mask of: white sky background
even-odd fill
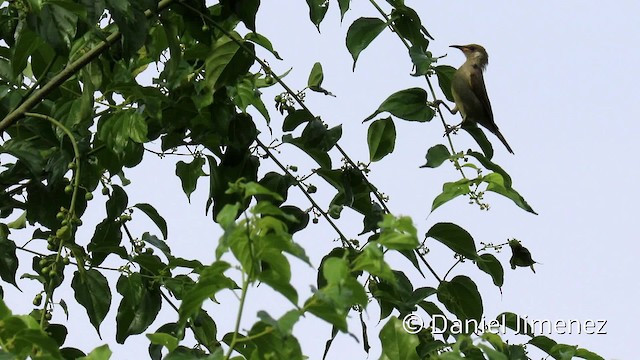
[[[445,181],[456,181],[460,176],[447,163],[437,169],[419,169],[428,148],[445,140],[439,119],[426,124],[395,121],[399,133],[395,152],[372,167],[371,181],[391,198],[389,206],[395,214],[411,215],[421,235],[437,222],[453,222],[468,230],[477,241],[500,243],[514,237],[524,242],[538,262],[535,275],[527,268],[509,269],[509,250],[496,255],[506,268],[503,296],[487,276],[470,263],[457,267],[449,277],[464,272],[479,284],[488,320],[505,310],[536,319],[563,320],[608,320],[607,335],[550,335],[560,343],[577,344],[610,359],[635,359],[631,343],[640,316],[636,310],[638,269],[634,261],[640,249],[635,228],[637,201],[631,192],[639,173],[634,156],[639,124],[625,105],[635,105],[639,99],[635,85],[639,57],[637,16],[640,3],[620,0],[609,6],[595,1],[557,3],[492,1],[483,2],[407,1],[420,15],[426,28],[436,38],[429,47],[435,56],[449,54],[440,63],[458,67],[465,60],[461,52],[447,47],[452,44],[480,43],[489,51],[490,61],[485,78],[496,121],[517,155],[510,155],[493,135],[487,133],[495,148],[494,160],[512,176],[514,186],[540,215],[530,215],[499,195],[488,193],[485,198],[492,206],[487,213],[459,198],[443,206],[427,218],[431,203]],[[367,161],[366,132],[369,124],[360,123],[391,93],[414,86],[427,87],[423,79],[408,76],[412,69],[407,52],[396,36],[387,30],[361,54],[355,72],[343,39],[349,26],[359,16],[378,16],[368,1],[354,1],[341,26],[337,4],[334,0],[319,33],[309,20],[306,1],[263,1],[257,17],[257,31],[268,37],[285,61],[279,61],[262,52],[277,74],[294,67],[285,81],[293,88],[303,88],[314,61],[322,62],[325,75],[323,86],[338,97],[309,93],[306,104],[330,126],[344,124],[342,145],[354,160]],[[160,160],[147,153],[144,166],[126,172],[133,183],[127,187],[131,205],[140,202],[152,203],[169,222],[169,245],[175,255],[211,263],[220,229],[203,215],[209,180],[201,180],[189,206],[175,174],[175,162],[186,158],[169,157]],[[120,298],[115,289],[112,307],[101,328],[104,341],[97,338],[82,308],[72,305],[68,343],[87,351],[108,341],[116,359],[148,358],[144,335],[130,337],[124,345],[115,344],[114,318]],[[242,329],[251,328],[257,311],[265,309],[275,318],[292,308],[286,300],[263,285],[250,291]],[[314,359],[320,358],[331,328],[310,314],[294,328],[304,353]],[[336,236],[322,220],[297,236],[315,265],[335,245]],[[238,301],[230,294],[220,294],[221,305],[206,306],[219,328],[219,337],[232,329]],[[378,359],[380,348],[374,345],[369,357],[351,337],[343,334],[335,342],[328,358]],[[315,284],[315,270],[291,258],[301,304],[310,295],[309,286]],[[4,285],[8,304],[17,314],[30,312],[29,282],[22,280],[23,295]],[[442,276],[454,261],[451,252],[430,240],[428,260]],[[87,241],[105,214],[97,193],[94,207],[84,218]],[[283,162],[306,169],[316,165],[291,146],[283,146]],[[392,262],[414,279],[416,286],[438,286],[432,276],[422,280],[407,261],[393,257]],[[378,345],[378,307],[373,303],[368,310],[369,341]],[[341,225],[354,237],[362,228],[361,220],[345,210]],[[149,230],[160,233],[137,211],[132,222],[136,237]],[[160,317],[148,332],[178,316],[165,304]],[[457,151],[474,145],[465,132],[453,137]],[[330,199],[324,183],[318,178],[320,204],[327,205]],[[292,188],[290,201],[305,209],[309,204]],[[280,90],[274,85],[262,98],[273,111],[272,98]],[[279,129],[283,119],[272,111],[272,127]],[[360,338],[359,322],[354,317],[349,329]],[[22,260],[21,273],[29,271],[30,259]],[[55,293],[73,304],[73,297],[59,290]],[[65,322],[61,311],[55,312],[53,322]],[[449,123],[459,123],[459,118],[447,117]],[[262,133],[261,140],[268,141],[268,133]],[[66,286],[73,275],[67,272]],[[334,156],[334,168],[341,163]]]

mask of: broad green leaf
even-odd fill
[[[438,291],[437,296],[439,301],[452,313],[456,315],[458,319],[464,322],[467,320],[473,320],[480,321],[483,314],[483,308],[482,299],[475,283],[470,278],[460,275],[455,277],[450,281],[442,281],[438,287]],[[463,332],[474,331],[477,329],[467,328],[469,329],[462,329]]]
[[[451,89],[451,84],[454,74],[456,70],[455,68],[448,65],[440,65],[435,67],[434,68],[435,72],[437,76],[439,85],[441,89],[447,100],[452,102],[454,101]]]
[[[165,347],[170,351],[168,352],[174,351],[177,347],[179,342],[177,338],[171,335],[164,333],[153,333],[149,334],[145,334],[152,344],[160,345]]]
[[[15,280],[19,262],[16,253],[16,245],[12,240],[8,239],[9,231],[8,227],[4,224],[0,223],[0,249],[3,249],[0,252],[0,278],[6,282],[11,284],[19,289]]]
[[[525,334],[531,337],[534,337],[533,328],[527,322],[524,318],[514,313],[508,312],[504,312],[496,317],[496,319],[499,323],[516,332],[516,334]],[[553,344],[548,348],[550,349],[555,343],[554,341]],[[548,338],[544,337],[538,337],[541,339]],[[536,346],[540,348],[537,344]]]
[[[106,203],[106,208],[107,218],[113,220],[117,218],[124,213],[127,207],[128,203],[128,197],[125,191],[121,187],[117,185],[112,185],[112,191],[109,198]]]
[[[219,348],[219,343],[217,337],[217,326],[213,319],[209,315],[205,310],[201,309],[198,313],[193,322],[190,328],[193,330],[195,338],[202,344],[210,351],[213,352],[217,348]]]
[[[504,178],[498,173],[491,173],[486,175],[481,179],[488,184],[486,191],[491,191],[502,195],[513,201],[516,205],[526,211],[537,215],[537,214],[526,201],[517,191],[510,187],[506,188]]]
[[[447,246],[453,251],[469,259],[475,259],[478,257],[474,241],[469,233],[458,225],[451,223],[437,223],[430,228],[426,234],[427,237],[431,237]]]
[[[426,164],[421,166],[421,168],[427,167],[430,168],[434,168],[438,167],[447,160],[451,157],[451,155],[447,147],[441,143],[437,145],[433,146],[427,151],[426,158]]]
[[[209,88],[215,91],[224,86],[232,83],[240,76],[246,73],[254,62],[253,51],[254,47],[252,43],[245,42],[234,33],[234,39],[224,36],[217,40],[205,61],[205,67],[206,83]],[[248,55],[245,50],[239,46],[240,41],[252,52]]]
[[[403,216],[396,218],[392,215],[386,214],[379,225],[382,231],[377,241],[382,245],[390,249],[399,250],[412,250],[419,247],[420,243],[417,237],[417,231],[410,217]]]
[[[321,63],[317,62],[313,65],[313,66],[310,74],[308,79],[308,83],[307,86],[312,90],[316,91],[316,89],[321,88],[322,83],[324,78],[323,71]]]
[[[415,348],[421,343],[417,335],[409,333],[405,328],[403,321],[402,321],[394,316],[389,319],[380,332],[379,336],[382,347],[382,358],[397,360],[418,360],[419,358]]]
[[[410,47],[409,54],[415,68],[415,72],[411,76],[422,76],[429,75],[432,70],[432,64],[437,61],[437,60],[432,57],[431,52],[427,51],[421,47],[415,45]]]
[[[120,32],[122,33],[122,54],[125,59],[135,58],[137,52],[144,44],[146,40],[149,28],[149,23],[144,13],[144,1],[133,2],[118,0],[106,0],[106,7],[109,11]]]
[[[487,138],[482,129],[479,128],[476,124],[468,122],[462,122],[462,129],[466,131],[476,142],[480,147],[488,160],[492,159],[494,152],[492,145]]]
[[[245,25],[248,29],[255,32],[256,30],[255,22],[256,18],[256,14],[258,10],[260,4],[260,0],[232,0],[228,1],[221,1],[221,3],[226,5],[230,7],[231,9]]]
[[[382,112],[388,112],[397,117],[405,120],[423,122],[430,121],[435,114],[432,108],[427,105],[427,92],[421,88],[411,88],[409,89],[401,90],[389,96],[379,107],[376,111],[364,120],[364,122],[369,121]]]
[[[471,181],[468,179],[462,179],[455,182],[450,182],[443,184],[443,189],[442,193],[437,196],[433,201],[431,209],[431,213],[432,212],[439,207],[449,201],[461,195],[469,194],[470,190],[470,185]]]
[[[40,11],[34,19],[36,30],[40,36],[60,54],[67,53],[72,40],[76,36],[78,16],[72,12],[58,5],[50,3],[44,3]]]
[[[142,234],[141,240],[154,246],[159,249],[169,258],[171,255],[171,251],[169,247],[166,243],[165,241],[161,240],[155,236],[150,234],[146,232]]]
[[[110,113],[102,117],[98,123],[98,138],[102,141],[116,154],[121,158],[126,157],[128,148],[130,142],[141,143],[148,141],[147,137],[148,129],[147,124],[143,115],[139,110],[122,110],[121,111]]]
[[[304,109],[298,109],[288,113],[284,120],[283,125],[283,131],[289,132],[294,130],[301,124],[312,121],[315,117],[308,110]]]
[[[278,52],[273,49],[273,46],[269,39],[262,35],[258,33],[254,32],[249,32],[251,33],[246,34],[244,39],[248,41],[250,41],[259,45],[273,54],[278,60],[282,60],[282,59],[278,53]]]
[[[320,31],[320,24],[324,18],[328,9],[329,5],[329,1],[323,0],[306,0],[309,7],[309,14],[311,22],[317,27],[318,31]]]
[[[219,291],[225,289],[235,289],[239,287],[231,279],[224,275],[225,271],[231,267],[228,263],[221,261],[215,261],[212,265],[204,267],[200,272],[200,276],[196,284],[184,294],[179,310],[179,325],[184,326],[189,318],[198,313],[204,301],[215,295]]]
[[[604,358],[599,355],[588,350],[582,348],[578,348],[575,353],[575,356],[578,357],[588,360],[604,360]]]
[[[91,253],[92,265],[96,266],[101,264],[110,253],[115,253],[126,258],[127,255],[125,250],[120,245],[122,238],[121,223],[107,218],[96,226],[95,231],[87,248]]]
[[[396,130],[393,121],[390,117],[377,120],[371,123],[368,130],[367,139],[369,150],[370,161],[379,161],[394,150],[396,138]]]
[[[396,281],[390,266],[384,261],[384,254],[376,242],[369,242],[362,250],[354,260],[352,265],[354,271],[358,271],[362,270],[391,282]]]
[[[71,285],[75,292],[75,298],[85,309],[91,323],[100,335],[99,327],[109,310],[111,303],[111,292],[106,278],[96,269],[90,269],[83,272],[75,271]]]
[[[176,175],[180,178],[182,185],[183,192],[185,193],[190,201],[190,195],[195,191],[198,179],[202,176],[206,175],[202,169],[205,162],[205,159],[201,157],[198,157],[193,159],[192,163],[186,163],[180,160],[176,165]]]
[[[157,211],[152,205],[145,203],[139,203],[133,206],[134,207],[139,209],[143,212],[156,224],[162,233],[164,239],[166,240],[168,236],[167,224],[165,220]]]
[[[429,42],[426,36],[432,37],[428,34],[422,25],[420,18],[416,11],[404,4],[398,6],[392,11],[391,16],[394,26],[394,30],[403,38],[407,40],[411,43],[412,47],[416,47],[422,49],[426,49],[429,43]]]
[[[506,188],[511,188],[512,184],[511,178],[507,172],[498,165],[493,162],[482,154],[477,152],[472,151],[468,151],[466,155],[471,156],[475,158],[487,169],[497,173],[501,175],[503,180],[503,186]]]
[[[161,307],[162,300],[158,283],[151,284],[155,280],[145,278],[139,273],[134,273],[128,276],[124,275],[120,276],[116,287],[118,292],[122,297],[116,316],[116,341],[121,344],[131,335],[139,334],[145,331],[154,321]]]
[[[476,264],[478,268],[491,276],[494,284],[498,287],[502,287],[504,280],[504,270],[500,262],[495,256],[491,254],[485,253],[476,258]]]
[[[353,70],[355,70],[356,63],[359,56],[362,51],[384,30],[387,25],[384,21],[378,18],[369,18],[361,17],[352,23],[348,30],[346,38],[346,45],[354,61]]]
[[[14,78],[21,74],[27,65],[27,62],[32,53],[36,51],[39,47],[44,45],[44,41],[32,31],[28,27],[24,27],[20,33],[13,48],[13,54],[11,64]]]
[[[85,357],[80,358],[79,360],[109,360],[111,357],[112,353],[107,344],[101,346],[96,348],[93,350]]]

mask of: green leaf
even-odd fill
[[[439,207],[449,201],[461,195],[464,195],[470,193],[470,185],[471,181],[468,179],[461,179],[455,182],[450,182],[443,184],[443,189],[442,193],[437,196],[433,201],[431,211],[432,212]]]
[[[116,112],[111,112],[101,118],[98,124],[98,130],[97,137],[106,144],[109,149],[110,149],[121,158],[125,157],[131,141],[141,144],[148,141],[147,137],[148,129],[144,115],[138,110],[123,110]]]
[[[207,312],[201,309],[198,313],[193,322],[191,326],[195,337],[199,343],[204,345],[209,351],[213,352],[217,348],[219,348],[219,343],[217,337],[217,327],[214,321]]]
[[[278,53],[278,52],[273,49],[273,46],[269,39],[262,35],[258,33],[254,32],[249,32],[251,33],[246,34],[244,39],[252,42],[259,45],[273,54],[278,60],[282,60],[282,59]]]
[[[0,223],[0,249],[3,249],[0,252],[0,276],[4,281],[13,285],[19,289],[15,280],[19,262],[16,253],[16,246],[14,241],[8,239],[9,231],[8,227],[4,224]]]
[[[108,219],[114,220],[124,213],[127,207],[128,203],[128,197],[125,191],[121,187],[117,185],[112,185],[112,191],[109,198],[106,203],[106,210]]]
[[[379,225],[382,231],[377,241],[382,245],[390,249],[399,250],[412,250],[418,248],[420,243],[417,237],[417,231],[410,217],[403,216],[396,218],[392,215],[386,214]]]
[[[28,27],[24,27],[20,33],[13,48],[13,54],[11,64],[14,78],[23,72],[26,67],[29,57],[40,47],[44,45],[44,41],[33,32]]]
[[[411,74],[413,76],[421,76],[428,75],[432,70],[432,64],[437,61],[437,60],[432,57],[431,52],[426,51],[423,47],[414,45],[410,47],[409,54],[411,59],[415,67],[415,73]]]
[[[427,151],[426,158],[426,164],[421,166],[422,169],[426,167],[431,168],[435,168],[439,166],[451,157],[451,155],[447,147],[443,144],[439,144],[432,147]]]
[[[353,262],[353,270],[358,271],[362,270],[391,282],[394,282],[395,278],[390,266],[384,261],[384,254],[375,241],[372,241],[367,244],[358,255]]]
[[[382,354],[381,359],[406,360],[418,360],[419,358],[415,348],[421,343],[417,335],[409,333],[405,328],[403,322],[394,316],[392,316],[383,327],[379,335],[382,347]]]
[[[122,35],[122,54],[125,59],[135,58],[137,52],[145,43],[148,33],[149,23],[144,13],[145,9],[143,7],[146,2],[143,1],[131,2],[119,0],[106,0],[106,6],[113,18],[113,19]]]
[[[368,130],[367,139],[369,150],[370,161],[379,161],[387,155],[393,152],[395,146],[396,136],[396,131],[395,126],[390,116],[386,118],[377,120],[371,123]]]
[[[320,24],[324,18],[328,9],[329,5],[329,1],[323,0],[306,0],[309,7],[309,15],[312,22],[317,28],[320,32]]]
[[[344,18],[345,13],[349,10],[350,0],[338,0],[339,7],[341,15],[341,22]]]
[[[245,25],[248,29],[255,32],[256,29],[255,24],[256,14],[258,10],[260,4],[260,0],[229,0],[220,2],[226,6],[229,6],[231,9]]]
[[[75,271],[71,285],[75,292],[75,297],[79,304],[84,307],[91,323],[100,335],[99,327],[109,310],[111,303],[111,292],[106,278],[96,269],[90,269],[83,272]]]
[[[384,30],[387,25],[384,21],[378,18],[369,18],[361,17],[353,22],[347,32],[346,41],[346,45],[354,61],[353,70],[355,70],[355,66],[358,58],[361,52]]]
[[[341,124],[328,130],[321,120],[315,118],[307,124],[300,137],[294,138],[289,134],[283,135],[283,142],[293,144],[302,150],[310,156],[323,168],[331,168],[331,159],[327,152],[333,148],[342,135],[342,129]]]
[[[454,67],[447,65],[442,65],[434,67],[435,72],[437,76],[439,85],[441,89],[447,100],[453,102],[454,100],[451,89],[451,83],[456,70]]]
[[[160,345],[165,347],[171,352],[175,350],[178,346],[178,339],[171,335],[164,333],[154,333],[150,334],[145,334],[152,344]]]
[[[39,13],[37,14],[37,18],[32,14],[30,19],[39,35],[60,54],[67,53],[72,40],[75,36],[77,29],[77,22],[78,18],[76,14],[58,5],[50,3],[44,3]]]
[[[516,332],[516,334],[524,334],[529,336],[534,337],[533,329],[531,325],[527,323],[525,319],[514,313],[508,312],[504,312],[496,317],[496,319],[499,323]],[[541,337],[537,337],[533,339],[540,338],[541,341],[545,338],[551,341],[553,341],[543,336]],[[556,343],[554,342],[549,348],[550,349]]]
[[[77,360],[109,360],[112,354],[112,353],[107,344],[101,346],[96,348],[92,351],[85,357],[83,357]]]
[[[482,299],[475,283],[468,277],[459,275],[455,277],[450,281],[442,281],[438,287],[437,298],[449,311],[457,316],[461,321],[472,320],[480,321],[483,313],[483,308]],[[476,330],[472,328],[464,328],[463,333],[472,332]]]
[[[482,179],[483,181],[488,183],[487,189],[485,190],[494,192],[504,196],[511,200],[519,207],[530,213],[537,214],[531,207],[527,202],[517,191],[510,187],[506,187],[505,183],[505,179],[498,173],[492,173],[485,175]]]
[[[478,257],[474,241],[469,233],[458,225],[451,223],[437,223],[430,228],[426,234],[427,237],[431,237],[447,246],[453,251],[469,259],[475,259]]]
[[[215,91],[228,84],[235,82],[238,77],[247,73],[254,61],[254,47],[252,43],[244,42],[234,33],[234,39],[224,36],[218,39],[213,45],[211,50],[205,61],[205,67],[206,83],[209,88]],[[245,50],[241,48],[238,42],[241,42],[252,52],[248,55]]]
[[[185,293],[179,309],[179,325],[184,326],[189,318],[198,313],[204,301],[214,295],[219,291],[225,289],[235,289],[239,287],[231,279],[224,275],[225,271],[231,267],[228,263],[221,261],[217,261],[212,264],[203,268],[200,272],[199,278],[196,284]]]
[[[205,162],[205,159],[201,157],[197,157],[190,163],[186,163],[180,160],[176,165],[176,175],[180,178],[182,185],[183,192],[185,193],[190,201],[190,195],[195,191],[198,179],[202,176],[206,175],[202,169]]]
[[[122,239],[121,224],[113,219],[105,219],[96,226],[94,234],[87,248],[92,254],[92,265],[97,266],[101,264],[109,254],[116,253],[125,258],[127,257],[126,251],[121,247],[119,247]]]
[[[483,130],[474,123],[470,122],[463,122],[461,128],[467,132],[476,142],[480,147],[487,159],[491,159],[494,153],[492,144],[489,141],[483,131]]]
[[[146,232],[142,234],[141,240],[154,246],[161,250],[168,258],[171,256],[171,251],[165,241],[161,240],[155,236],[151,235],[147,232]]]
[[[411,88],[409,89],[401,90],[389,96],[379,107],[376,111],[364,120],[364,122],[369,121],[382,112],[388,112],[397,117],[405,120],[423,122],[430,121],[436,113],[427,104],[427,92],[421,88]]]
[[[161,307],[162,300],[158,284],[151,278],[143,278],[140,273],[134,273],[128,276],[122,275],[119,279],[116,287],[118,292],[123,296],[116,315],[116,341],[121,344],[131,335],[142,333],[153,323]]]
[[[165,220],[157,211],[152,205],[145,203],[139,203],[133,206],[134,207],[139,209],[143,212],[156,224],[160,230],[162,234],[164,239],[166,240],[168,236],[167,224]]]
[[[282,129],[287,132],[295,130],[299,125],[303,123],[312,121],[315,117],[308,110],[304,109],[297,109],[288,113],[284,120]]]
[[[491,276],[494,284],[498,287],[502,287],[504,280],[504,270],[500,262],[495,256],[491,254],[486,253],[479,256],[476,260],[476,264],[478,268]]]
[[[324,77],[321,63],[317,62],[313,65],[313,66],[310,74],[308,80],[308,85],[307,85],[311,90],[316,91],[318,91],[315,89],[321,88],[321,87]]]

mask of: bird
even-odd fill
[[[467,45],[451,45],[450,47],[456,48],[462,51],[466,58],[466,60],[462,66],[455,71],[451,83],[451,90],[456,106],[451,110],[452,114],[460,112],[463,119],[462,124],[467,123],[479,124],[497,136],[511,154],[515,154],[500,131],[494,120],[491,105],[487,93],[483,76],[483,72],[488,64],[488,54],[483,46],[476,44],[471,44]]]

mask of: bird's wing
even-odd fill
[[[494,122],[493,115],[490,102],[487,93],[483,77],[482,70],[478,67],[474,67],[474,71],[471,72],[470,77],[470,85],[473,92],[480,101],[483,107],[492,123]]]

